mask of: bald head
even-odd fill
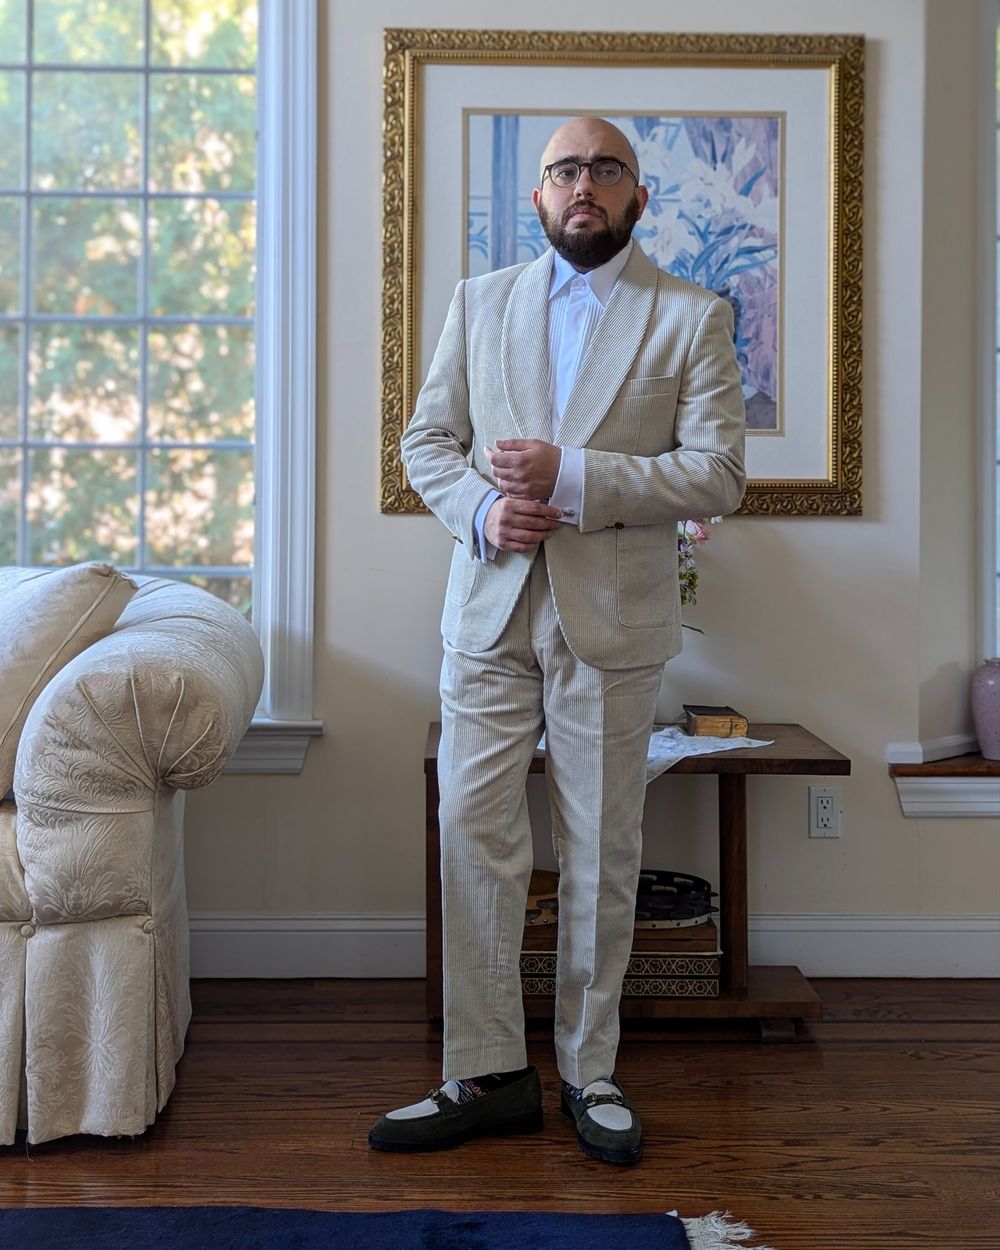
[[[637,156],[624,133],[607,121],[597,117],[576,117],[565,123],[552,135],[542,156],[539,184],[531,197],[546,235],[556,252],[581,272],[600,267],[628,244],[634,226],[648,203],[648,189],[639,184]],[[565,161],[569,166],[555,182],[544,170]],[[610,158],[615,164],[601,165],[601,158]],[[594,178],[595,162],[599,172]]]
[[[575,158],[586,160],[598,156],[614,156],[625,163],[638,176],[638,161],[634,149],[622,131],[604,119],[596,117],[575,117],[559,127],[547,144],[540,161],[540,176],[545,167],[558,160]]]

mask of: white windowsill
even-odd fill
[[[1000,777],[894,777],[903,815],[909,817],[1000,817]]]
[[[324,734],[323,721],[313,720],[291,721],[255,717],[234,755],[223,771],[227,774],[298,774],[302,771],[310,739]]]
[[[904,816],[921,818],[948,817],[1000,817],[1000,761],[985,759],[978,753],[976,740],[968,734],[952,737],[922,742],[895,742],[887,744],[886,752],[890,776],[895,784]]]

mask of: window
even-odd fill
[[[104,557],[127,569],[188,580],[215,592],[252,618],[265,651],[267,674],[259,719],[279,731],[285,721],[311,732],[312,689],[315,149],[315,0],[0,0],[0,120],[7,143],[0,150],[0,563],[59,564]]]
[[[5,133],[14,139],[0,159],[0,233],[9,252],[0,281],[2,392],[0,482],[7,516],[0,532],[0,561],[53,566],[102,557],[130,570],[181,578],[206,587],[249,615],[252,603],[255,253],[256,0],[113,0],[98,6],[86,0],[4,0],[0,100]]]

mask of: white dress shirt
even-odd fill
[[[548,336],[550,425],[552,442],[558,445],[558,434],[569,398],[593,331],[610,297],[615,284],[628,259],[633,245],[631,240],[606,263],[586,273],[580,273],[558,253],[554,255],[549,292]],[[577,525],[582,503],[584,461],[583,448],[561,447],[560,467],[549,503],[561,509],[563,522]],[[477,511],[475,525],[481,560],[493,559],[497,548],[485,538],[484,528],[486,513],[501,493],[492,490],[484,499]]]

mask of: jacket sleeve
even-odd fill
[[[580,528],[584,533],[615,525],[650,525],[730,513],[741,504],[746,482],[744,462],[745,412],[740,377],[733,341],[733,314],[729,303],[719,297],[711,302],[693,335],[680,378],[674,428],[675,447],[659,456],[647,457],[585,448],[584,453],[584,484]]]
[[[465,547],[471,557],[476,557],[475,517],[480,504],[494,486],[469,464],[475,433],[470,416],[466,320],[466,282],[462,280],[456,289],[428,375],[418,397],[414,413],[401,442],[402,458],[412,486],[435,515]]]

